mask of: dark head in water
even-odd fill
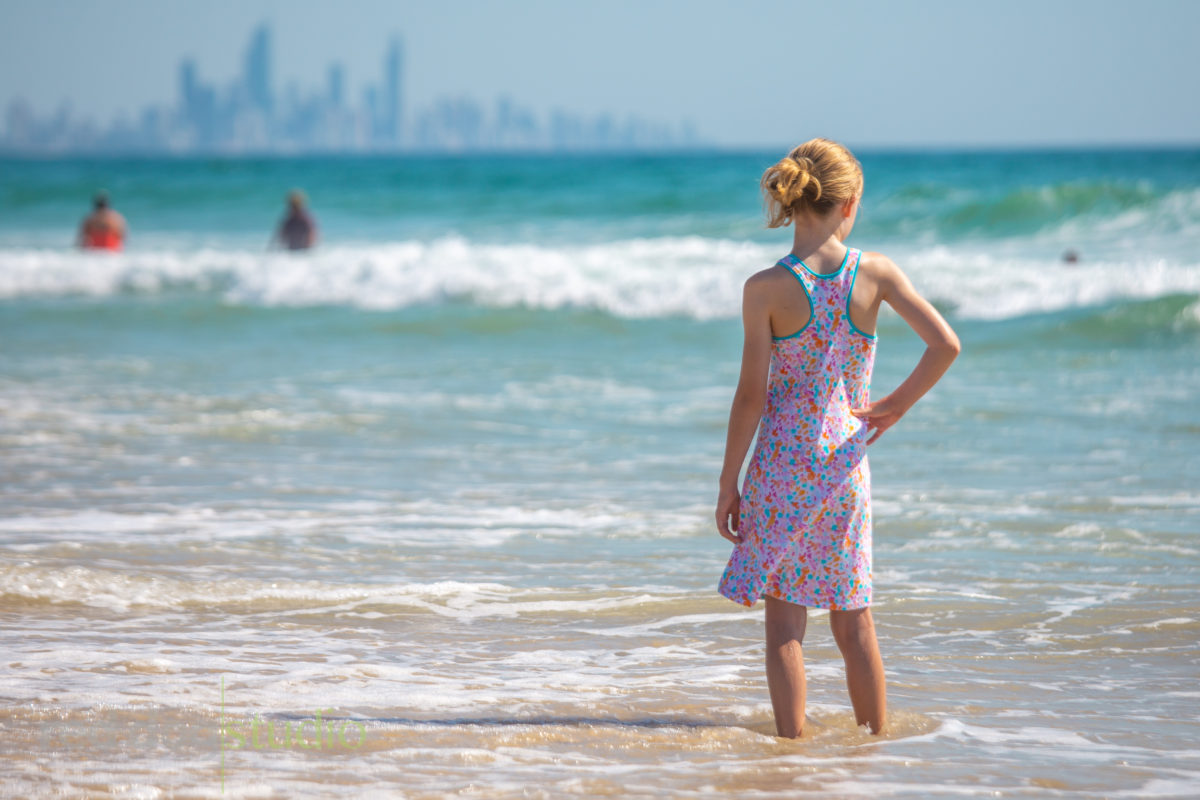
[[[287,212],[274,237],[288,250],[302,250],[310,248],[316,243],[316,224],[306,207],[306,196],[299,190],[291,190],[287,196]]]

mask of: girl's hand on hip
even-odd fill
[[[907,409],[903,407],[890,395],[882,400],[870,403],[867,407],[851,409],[853,415],[865,421],[867,429],[874,431],[865,444],[870,444],[877,440],[885,431],[891,427],[903,416]]]
[[[740,495],[736,488],[721,489],[718,500],[716,512],[716,520],[719,533],[725,538],[735,544],[743,543],[743,538],[736,533],[739,524],[740,506]]]

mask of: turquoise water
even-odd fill
[[[740,609],[714,591],[730,547],[711,525],[728,409],[738,371],[740,282],[788,251],[791,232],[763,229],[756,178],[777,153],[642,157],[0,162],[0,602],[5,792],[17,796],[83,789],[215,793],[237,796],[324,796],[333,784],[431,797],[486,786],[489,796],[820,792],[828,796],[1193,796],[1200,786],[1196,635],[1200,449],[1200,151],[863,154],[867,195],[850,245],[888,253],[952,321],[965,350],[943,382],[873,448],[877,625],[888,674],[893,730],[880,741],[855,730],[832,641],[820,613],[808,630],[810,724],[801,741],[776,740],[762,666],[761,608]],[[221,752],[220,714],[285,723],[310,718],[317,707],[365,726],[364,747],[332,754],[277,747]],[[74,253],[69,244],[92,191],[103,185],[131,224],[129,248],[120,255]],[[300,255],[266,251],[267,238],[293,185],[307,191],[322,231],[319,249]],[[899,384],[920,355],[920,343],[894,315],[883,315],[873,395]]]

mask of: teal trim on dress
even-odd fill
[[[810,305],[810,316],[808,321],[797,331],[792,334],[780,337],[772,335],[772,339],[776,341],[794,338],[798,336],[806,330],[812,322],[815,315],[815,305],[807,287],[799,274],[798,274],[790,266],[786,268],[800,284]],[[781,260],[776,264],[783,264],[787,258]]]
[[[846,311],[846,319],[848,324],[852,331],[872,340],[877,340],[877,334],[869,334],[859,329],[853,322],[850,315],[850,309],[854,285],[857,277],[858,269],[861,263],[862,251],[858,251],[859,254],[856,260],[852,275],[850,288],[847,294]]]
[[[833,278],[841,274],[847,263],[850,252],[850,248],[848,248],[838,269],[832,273],[825,274],[816,272],[809,268],[807,264],[793,255],[789,254],[789,256],[799,263],[808,272],[815,277],[826,279]]]

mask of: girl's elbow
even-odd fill
[[[961,344],[957,336],[952,331],[949,334],[927,345],[928,350],[931,354],[935,354],[949,361],[953,361],[961,353]]]
[[[943,342],[940,348],[948,357],[950,361],[955,360],[962,351],[961,343],[957,336],[951,332],[949,337]]]

